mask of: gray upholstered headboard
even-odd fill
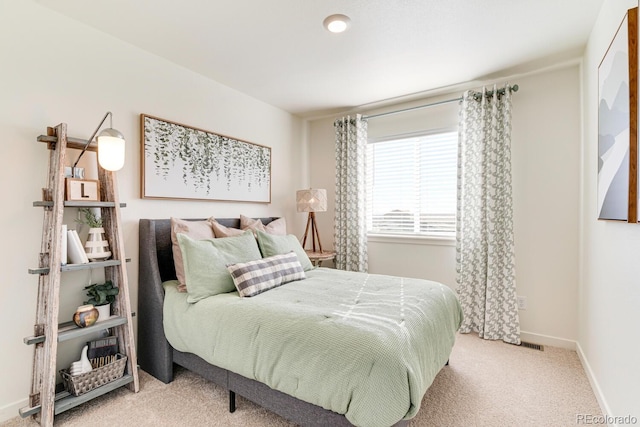
[[[140,219],[139,224],[139,274],[138,297],[138,360],[142,369],[167,383],[172,380],[173,372],[173,360],[172,349],[166,340],[163,328],[163,309],[164,291],[162,287],[162,282],[176,278],[172,249],[170,219]],[[228,227],[240,228],[240,218],[224,218],[216,220],[221,224]],[[269,217],[260,219],[265,225],[278,218]],[[186,219],[195,221],[204,219]]]

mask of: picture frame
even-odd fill
[[[100,201],[100,182],[97,180],[82,179],[74,178],[66,178],[65,199],[67,201]]]
[[[149,199],[180,199],[271,203],[271,148],[224,135],[141,113],[141,197]]]
[[[598,219],[624,221],[637,224],[638,190],[638,65],[638,7],[628,10],[617,30],[598,68],[598,152],[597,203]]]

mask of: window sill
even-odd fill
[[[456,239],[453,237],[436,237],[412,235],[397,235],[377,234],[369,233],[367,236],[369,242],[380,243],[403,244],[428,245],[437,246],[456,246]]]

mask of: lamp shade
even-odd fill
[[[125,140],[123,135],[118,131],[112,128],[102,130],[97,138],[98,142],[98,162],[105,170],[114,171],[120,170],[124,166],[125,156]]]
[[[297,212],[323,212],[327,210],[327,195],[325,189],[306,189],[297,191],[296,197]]]

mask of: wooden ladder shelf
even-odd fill
[[[19,410],[22,417],[33,416],[43,426],[52,426],[56,414],[72,408],[93,398],[125,385],[133,392],[138,392],[139,384],[136,353],[132,325],[132,315],[124,251],[119,199],[115,173],[98,166],[98,179],[100,183],[101,202],[65,202],[65,181],[64,170],[67,148],[82,149],[88,141],[67,137],[67,127],[64,123],[47,130],[47,135],[38,137],[38,141],[47,143],[50,155],[47,188],[43,190],[43,201],[34,202],[34,206],[42,207],[44,211],[42,238],[38,269],[30,269],[29,273],[39,275],[36,316],[33,336],[24,338],[26,344],[35,345],[29,406]],[[56,393],[56,367],[59,342],[91,334],[111,327],[118,340],[119,352],[128,357],[123,377],[75,397],[66,391]],[[68,323],[59,324],[58,320],[61,275],[62,271],[72,271],[92,268],[105,268],[105,278],[119,288],[119,292],[112,306],[112,317],[87,328],[80,328]],[[64,207],[100,207],[104,230],[112,250],[112,260],[83,264],[74,264],[61,267],[61,235]],[[91,143],[86,150],[97,151],[96,144]]]

